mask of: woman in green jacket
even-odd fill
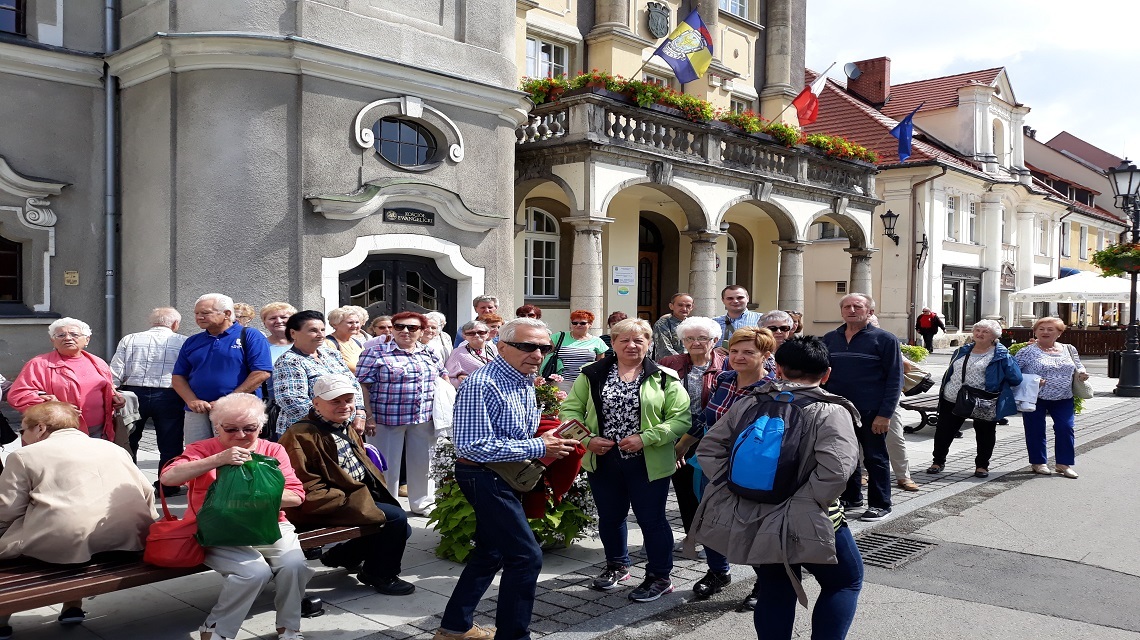
[[[649,602],[673,591],[671,580],[673,537],[665,512],[670,477],[675,470],[674,441],[690,428],[689,397],[675,371],[660,367],[646,356],[652,342],[652,328],[645,320],[630,318],[619,322],[610,330],[615,354],[583,367],[560,411],[564,420],[579,419],[593,435],[583,441],[587,449],[583,462],[598,511],[599,535],[606,553],[607,567],[593,583],[597,590],[612,590],[629,578],[630,557],[628,552],[626,522],[631,506],[643,535],[647,557],[646,578],[629,596],[632,601]]]

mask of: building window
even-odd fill
[[[568,49],[564,46],[534,38],[527,38],[526,76],[531,77],[553,77],[567,74]]]
[[[1096,250],[1099,251],[1105,249],[1105,231],[1098,228],[1096,236]]]
[[[1010,226],[1008,223],[1008,214],[1007,210],[1003,208],[1001,211],[1001,234],[1002,242],[1006,244],[1010,244]]]
[[[669,79],[649,73],[645,73],[643,76],[643,81],[648,84],[652,84],[664,87],[670,87]]]
[[[1082,224],[1079,229],[1079,259],[1083,260],[1087,260],[1089,256],[1088,253],[1088,227]]]
[[[9,33],[20,35],[26,35],[26,4],[25,0],[0,0],[0,32]]]
[[[1048,245],[1049,239],[1049,235],[1046,221],[1038,221],[1035,227],[1035,250],[1037,255],[1045,256],[1049,255],[1049,249]]]
[[[22,244],[0,237],[0,303],[23,303],[22,284]]]
[[[736,99],[730,99],[730,110],[735,113],[743,113],[752,109],[752,102]]]
[[[528,207],[527,214],[525,240],[524,273],[525,289],[524,293],[526,297],[554,298],[558,296],[558,254],[560,235],[559,226],[555,217],[540,209]]]
[[[720,0],[720,9],[741,17],[747,17],[747,0]]]
[[[969,202],[966,219],[966,242],[977,244],[977,223],[976,202]]]
[[[816,240],[839,239],[843,239],[848,237],[845,231],[833,222],[823,221],[813,223],[812,228],[813,228],[812,239]]]
[[[726,237],[725,272],[726,272],[726,284],[734,284],[738,283],[737,276],[737,268],[738,254],[736,241],[730,233]]]
[[[1070,225],[1067,223],[1062,223],[1060,230],[1060,255],[1063,257],[1069,257],[1071,254],[1071,240]]]
[[[958,219],[957,215],[958,203],[958,198],[953,196],[948,196],[946,203],[946,240],[956,241],[958,238]]]
[[[416,123],[389,116],[378,121],[373,126],[376,148],[381,157],[394,165],[402,167],[412,167],[424,165],[434,160],[437,148],[436,140],[425,127]]]
[[[837,281],[835,284],[835,294],[847,294],[847,281]]]

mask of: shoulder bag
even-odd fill
[[[1074,397],[1084,399],[1090,399],[1094,396],[1094,392],[1087,380],[1081,380],[1079,376],[1080,371],[1077,369],[1075,356],[1076,350],[1072,344],[1066,344],[1067,351],[1074,366],[1074,370],[1072,378],[1072,393]]]
[[[999,393],[973,387],[965,383],[968,361],[971,351],[967,351],[962,363],[962,385],[958,392],[953,408],[953,413],[959,417],[991,422],[996,421],[996,407]]]
[[[535,489],[539,484],[546,469],[545,465],[536,460],[521,460],[506,462],[495,462],[483,463],[486,467],[494,472],[516,491],[523,493],[527,493]]]
[[[921,394],[929,390],[934,384],[934,379],[929,373],[912,363],[913,370],[909,371],[904,370],[903,391],[903,395],[908,397]]]
[[[558,373],[561,366],[559,359],[559,352],[566,336],[566,332],[560,332],[557,342],[546,364],[542,369],[540,373],[541,377],[545,378],[552,374]]]

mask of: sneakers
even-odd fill
[[[668,578],[659,578],[652,576],[647,576],[645,580],[635,589],[628,596],[631,601],[638,602],[648,602],[653,601],[664,595],[674,591],[674,586]]]
[[[203,626],[199,628],[200,640],[230,640],[214,632],[217,627],[209,627]]]
[[[872,522],[881,520],[888,516],[891,512],[891,507],[868,507],[866,511],[860,516],[859,521]]]
[[[63,611],[58,617],[58,623],[66,625],[83,623],[87,614],[79,607],[70,607]]]
[[[495,633],[495,627],[482,628],[477,624],[473,624],[472,628],[466,632],[462,633],[449,632],[441,628],[436,631],[432,640],[492,640]]]
[[[696,582],[693,587],[694,594],[700,599],[705,599],[722,591],[724,587],[731,583],[731,573],[721,573],[709,570],[706,575]]]
[[[415,590],[415,585],[396,576],[388,578],[382,578],[368,574],[362,571],[357,574],[357,579],[363,584],[373,587],[378,593],[391,596],[406,596],[412,594]]]
[[[604,591],[611,590],[618,587],[620,583],[630,579],[629,567],[622,565],[608,565],[601,575],[593,581],[593,588]]]
[[[293,630],[281,628],[278,628],[277,632],[278,634],[278,640],[304,640],[303,634],[298,630]]]
[[[841,506],[845,511],[864,507],[864,502],[862,499],[855,501],[849,501],[840,499]]]

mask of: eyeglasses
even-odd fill
[[[711,342],[714,338],[707,336],[686,336],[684,339],[685,342],[702,343],[706,343]]]
[[[65,339],[67,338],[78,339],[85,336],[79,333],[69,332],[67,333],[58,333],[51,336],[55,339]]]
[[[470,331],[464,331],[462,335],[471,335],[486,336],[489,332],[485,330],[472,330]]]
[[[391,326],[397,331],[401,331],[416,332],[423,328],[418,324],[414,325],[395,323]]]
[[[767,329],[772,332],[791,332],[794,327],[788,326],[768,326]]]
[[[246,425],[242,427],[222,427],[221,430],[228,434],[238,434],[236,433],[253,434],[260,431],[261,427],[254,425]]]
[[[570,325],[577,326],[587,326],[591,323],[587,321],[571,321]]]
[[[526,353],[531,353],[538,351],[544,355],[548,353],[553,349],[553,345],[549,344],[538,344],[527,342],[513,342],[503,341],[502,343],[510,346]]]

